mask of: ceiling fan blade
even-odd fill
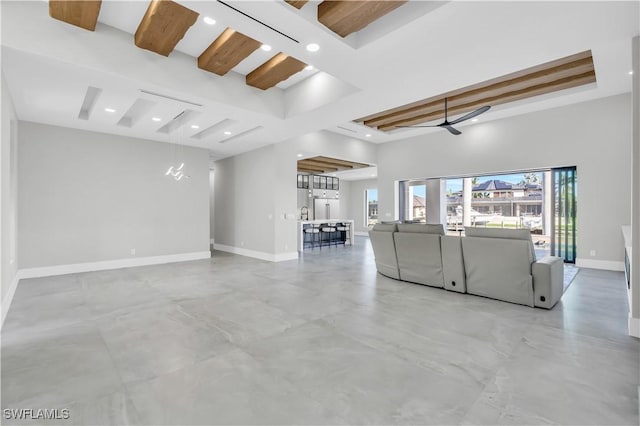
[[[410,126],[394,126],[397,128],[417,128],[434,127],[442,127],[439,125],[412,125]]]
[[[466,120],[470,119],[479,115],[487,111],[492,107],[489,106],[483,106],[457,119],[450,122],[450,124],[456,124]]]
[[[451,133],[454,135],[460,135],[461,133],[461,132],[450,125],[444,125],[440,127],[442,127],[446,129]]]

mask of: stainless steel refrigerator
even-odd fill
[[[314,199],[314,219],[319,220],[325,220],[340,219],[340,213],[339,200],[335,199]]]

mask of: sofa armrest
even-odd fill
[[[563,259],[559,257],[549,256],[533,263],[532,268],[534,295],[534,303],[536,307],[551,309],[561,297],[563,293],[564,282],[564,266]]]

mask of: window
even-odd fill
[[[378,193],[377,189],[369,189],[365,191],[365,224],[369,228],[378,223]]]
[[[575,258],[576,188],[576,167],[559,169],[524,171],[499,174],[470,176],[462,178],[442,178],[401,181],[399,188],[399,205],[400,219],[404,222],[422,222],[429,221],[425,213],[428,207],[430,214],[438,211],[438,207],[446,203],[446,232],[451,235],[458,235],[463,231],[465,226],[514,229],[528,229],[531,233],[537,256],[541,257],[550,253],[562,257],[568,262],[573,262]],[[445,181],[446,194],[441,193],[440,198],[433,192],[427,193],[427,186],[434,189],[431,180]]]
[[[426,223],[426,181],[403,181],[400,186],[402,194],[401,200],[400,219],[404,222],[413,222]]]

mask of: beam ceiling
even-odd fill
[[[444,118],[444,98],[448,99],[448,116],[469,112],[479,107],[486,105],[494,106],[596,82],[596,78],[591,51],[585,51],[580,53],[563,58],[460,89],[355,120],[364,124],[382,131],[390,131],[402,126],[408,126],[420,124]]]
[[[362,1],[354,0],[326,0],[318,5],[317,16],[318,21],[343,38],[354,32],[360,31],[368,25],[406,3],[406,1],[396,0],[379,1],[375,0],[366,0]]]
[[[288,4],[298,9],[300,9],[309,1],[307,0],[285,0]]]
[[[152,0],[134,35],[135,43],[140,48],[152,51],[164,56],[168,56],[173,50],[177,44],[184,36],[187,31],[196,21],[199,15],[198,13],[173,1],[167,0]]]
[[[204,70],[209,71],[221,76],[224,75],[261,46],[261,43],[245,35],[230,28],[226,28],[222,34],[198,57],[198,67]]]
[[[368,167],[368,164],[354,162],[327,157],[318,156],[297,161],[297,165],[298,171],[310,172],[311,173],[324,173]]]
[[[305,63],[285,54],[281,52],[251,72],[246,77],[246,84],[260,89],[265,90],[276,85],[280,82],[285,80],[294,74],[301,71],[306,67]]]
[[[92,0],[77,1],[73,0],[49,0],[49,15],[53,18],[94,32],[101,7],[101,0],[92,1]]]

